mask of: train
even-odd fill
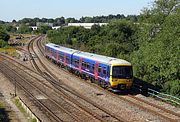
[[[77,50],[65,47],[51,43],[47,43],[46,45],[45,43],[45,56],[53,62],[62,67],[64,67],[71,72],[79,76],[84,79],[89,79],[93,82],[96,83],[102,87],[117,92],[124,90],[130,90],[132,86],[133,80],[133,69],[131,63],[125,60],[106,56],[96,54]]]

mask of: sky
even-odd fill
[[[112,14],[117,15],[115,14],[134,15],[138,15],[144,7],[150,7],[150,6],[154,0],[0,0],[0,20],[7,21],[12,21],[13,19],[18,20],[25,18],[36,18],[34,17],[43,18],[53,18],[62,17],[62,16],[66,18],[71,17],[78,19],[82,17],[89,16],[93,17],[94,16],[99,16],[103,15],[108,16],[106,15]]]

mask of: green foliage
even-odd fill
[[[38,121],[34,118],[30,121],[32,122],[36,122]]]
[[[8,46],[8,41],[10,37],[8,33],[6,32],[5,27],[0,25],[0,48]]]
[[[7,42],[0,39],[0,48],[8,46],[8,43]]]
[[[35,26],[38,24],[36,23],[52,23],[54,27],[55,26],[63,26],[68,24],[69,23],[105,23],[110,22],[114,20],[130,20],[134,22],[137,22],[139,17],[140,16],[134,15],[128,15],[126,18],[126,16],[122,14],[120,15],[121,14],[113,15],[111,14],[107,16],[95,16],[91,17],[85,16],[87,17],[82,17],[78,20],[74,18],[70,17],[69,18],[59,17],[54,19],[50,18],[49,19],[47,18],[23,18],[23,19],[18,21],[14,20],[11,22],[18,25],[22,25]],[[5,24],[5,22],[1,21],[0,20],[0,24]]]
[[[147,24],[142,26],[143,30],[142,32],[141,30],[139,37],[140,41],[139,42],[140,48],[136,51],[131,54],[131,58],[132,62],[134,65],[135,72],[135,76],[148,82],[158,86],[162,88],[162,91],[175,95],[179,96],[179,91],[180,81],[179,76],[180,78],[180,73],[179,66],[180,62],[179,58],[180,52],[180,24],[179,26],[180,20],[180,13],[177,11],[170,14],[169,9],[172,9],[172,5],[168,8],[166,12],[165,11],[163,7],[167,8],[167,5],[163,6],[162,2],[166,2],[162,0],[160,0],[155,2],[155,9],[151,10],[153,11],[149,16],[148,20],[153,20],[148,22],[152,23],[153,21],[153,24]],[[158,13],[163,14],[163,21],[154,18],[162,17]],[[175,2],[172,0],[168,0],[169,4]],[[156,13],[153,12],[156,11]],[[164,13],[161,12],[164,11]],[[168,15],[167,13],[168,10]]]
[[[173,80],[175,81],[170,81],[166,82],[163,89],[164,91],[165,92],[169,94],[172,94],[177,96],[178,98],[180,95],[180,80]]]
[[[8,41],[10,37],[8,33],[6,31],[4,27],[0,25],[0,40],[7,41]]]
[[[32,28],[29,27],[29,26],[22,24],[21,26],[20,24],[18,31],[17,29],[17,33],[24,34],[31,33],[32,32]]]
[[[17,27],[7,24],[5,25],[4,26],[5,30],[8,32],[15,33],[17,29],[15,28]]]
[[[47,25],[42,25],[37,29],[36,33],[37,31],[37,33],[46,34],[48,30],[52,30],[52,27],[51,27]]]
[[[99,25],[93,25],[91,29],[86,29],[82,27],[70,27],[62,28],[58,30],[53,30],[48,32],[48,37],[51,43],[52,42],[58,44],[64,45],[70,47],[74,47],[74,48],[86,51],[107,55],[115,57],[121,53],[122,54],[128,54],[137,48],[136,39],[134,38],[136,33],[137,27],[138,26],[132,23],[134,22],[126,21],[112,21],[108,26],[104,26],[100,27]]]

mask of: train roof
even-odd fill
[[[77,52],[79,51],[74,49],[68,48],[61,46],[51,43],[48,43],[45,45],[56,50],[60,51],[64,51],[69,54],[74,54],[72,53]]]
[[[116,65],[120,64],[131,65],[131,63],[125,60],[111,57],[100,55],[92,53],[85,52],[79,51],[80,52],[76,52],[72,55],[82,57],[93,60],[103,63],[111,65],[114,64],[118,64]]]
[[[98,62],[110,65],[115,64],[120,64],[131,65],[131,63],[125,60],[111,57],[100,55],[92,53],[80,51],[74,49],[68,48],[61,46],[51,43],[49,43],[45,45],[59,51],[65,51],[66,53],[73,54],[75,56],[83,57],[88,59],[98,61]]]

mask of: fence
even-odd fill
[[[175,105],[180,105],[180,98],[167,94],[159,92],[151,88],[148,88],[147,85],[142,85],[134,83],[133,85],[133,89],[134,89],[139,92],[136,93],[140,93],[144,95],[149,96],[149,95],[160,99],[166,101],[173,103],[177,104]]]
[[[158,98],[166,101],[169,101],[178,105],[180,105],[180,98],[178,98],[174,96],[162,93],[159,92],[149,88],[148,89],[147,93],[150,95]]]

